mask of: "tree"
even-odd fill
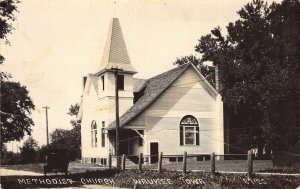
[[[55,130],[50,134],[51,142],[50,146],[55,149],[64,149],[68,151],[68,155],[70,159],[74,160],[78,158],[80,158],[81,151],[80,146],[81,148],[80,142],[81,144],[80,137],[80,126],[76,126],[70,130],[62,129],[57,129]]]
[[[70,130],[62,129],[55,129],[50,135],[51,142],[51,146],[55,148],[59,148],[66,149],[70,147],[69,144],[73,142],[74,141],[70,141]]]
[[[54,147],[52,148],[64,149],[68,149],[69,153],[68,155],[71,159],[75,159],[80,158],[81,154],[81,134],[80,130],[81,130],[80,124],[78,124],[75,120],[71,120],[70,123],[72,124],[72,128],[71,130],[61,129],[57,129],[55,130],[50,134],[51,142],[50,146]],[[79,106],[80,105],[76,104],[70,106],[68,114],[72,116],[77,115],[77,114],[79,110]]]
[[[17,11],[17,7],[16,5],[21,1],[7,0],[2,0],[0,3],[0,29],[0,38],[6,40],[6,43],[10,43],[9,42],[6,36],[9,33],[14,29],[11,22],[15,20],[15,15],[13,14]]]
[[[39,150],[37,141],[32,138],[34,137],[29,136],[29,137],[24,143],[22,147],[20,148],[22,161],[24,163],[34,163],[36,161],[37,155],[37,151]]]
[[[174,63],[174,65],[179,65],[179,66],[187,63],[191,63],[195,65],[199,70],[201,73],[212,86],[215,86],[215,75],[214,68],[205,64],[204,63],[201,59],[198,58],[193,55],[188,55],[190,56],[185,56],[177,59]]]
[[[69,111],[67,114],[69,114],[71,116],[77,116],[77,115],[79,111],[79,109],[80,107],[78,103],[75,104],[70,106]]]
[[[33,126],[33,121],[29,116],[34,109],[34,105],[31,99],[28,95],[27,89],[18,82],[7,81],[11,78],[11,74],[1,71],[0,72],[1,95],[0,93],[1,101],[0,111],[1,123],[1,130],[0,147],[3,148],[3,143],[14,140],[20,140],[27,134],[31,134],[31,126]],[[17,12],[17,4],[20,2],[17,0],[0,0],[0,39],[4,41],[6,45],[9,45],[9,41],[6,36],[14,29],[12,23],[15,19],[15,12]],[[0,65],[2,65],[4,61],[4,57],[0,53]]]
[[[81,124],[76,121],[77,120],[72,119],[70,122],[73,128],[72,128],[70,132],[71,137],[71,141],[73,141],[73,144],[72,142],[71,146],[74,150],[74,157],[76,158],[80,158],[81,156]],[[75,104],[70,106],[68,114],[72,116],[77,116],[78,112],[79,114],[79,109],[80,107],[78,103]]]
[[[70,140],[73,141],[70,145],[73,150],[74,148],[73,152],[73,155],[74,159],[80,158],[81,156],[81,125],[77,123],[74,125],[73,123],[73,127],[70,131]]]
[[[39,148],[37,152],[36,158],[36,162],[41,162],[45,163],[46,161],[46,156],[49,149],[49,146],[45,145],[43,145],[40,147]]]
[[[17,12],[17,7],[16,5],[20,2],[17,0],[18,1],[10,0],[1,0],[0,3],[0,39],[5,41],[5,44],[9,44],[9,42],[7,38],[7,34],[12,33],[10,32],[14,29],[11,22],[15,20],[15,16],[14,13]],[[10,77],[10,75],[5,72],[0,71],[0,77],[1,81],[2,79]],[[0,54],[0,65],[4,62],[5,58]]]
[[[300,5],[299,1],[295,0],[285,0],[280,4],[274,3],[270,6],[260,0],[254,0],[253,2],[246,4],[238,13],[241,18],[227,26],[227,35],[223,36],[219,27],[212,30],[210,34],[204,36],[199,39],[199,44],[195,47],[196,51],[202,54],[201,62],[210,61],[219,66],[222,89],[221,93],[225,104],[230,110],[239,128],[235,128],[239,133],[237,138],[244,148],[258,147],[260,154],[265,144],[270,146],[274,152],[282,150],[289,150],[296,137],[299,136],[299,125],[297,125],[297,118],[299,115],[299,104],[295,103],[299,100],[299,77],[300,73],[299,56],[300,51],[299,47]]]
[[[30,135],[32,130],[31,128],[34,124],[32,119],[29,116],[34,108],[35,107],[31,99],[28,95],[28,91],[27,91],[26,87],[22,86],[17,82],[5,81],[1,80],[1,91],[0,95],[1,99],[1,106],[0,110],[1,116],[1,144],[7,142],[11,141],[16,140],[20,141],[26,134]]]
[[[7,153],[7,146],[5,144],[1,143],[0,146],[1,144],[0,148],[1,150],[0,157],[2,161],[3,159],[3,158]]]

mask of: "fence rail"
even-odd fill
[[[243,156],[247,157],[247,175],[249,179],[251,179],[253,175],[254,171],[253,170],[253,154],[251,150],[250,151],[249,149],[248,154],[214,154],[216,153],[208,154],[187,154],[187,152],[185,152],[181,155],[174,155],[166,154],[166,155],[161,152],[157,155],[143,155],[145,154],[141,153],[138,155],[127,155],[123,154],[122,156],[110,155],[109,154],[108,163],[108,168],[111,169],[112,167],[112,159],[121,158],[122,158],[121,165],[121,169],[124,171],[126,168],[126,158],[128,159],[133,158],[137,158],[138,163],[136,164],[138,165],[137,169],[142,170],[145,159],[147,159],[149,163],[150,162],[151,162],[150,158],[154,157],[157,158],[157,171],[159,171],[160,172],[163,168],[163,159],[166,158],[182,158],[182,174],[186,176],[187,166],[187,159],[191,157],[200,157],[204,158],[201,160],[206,161],[205,157],[209,157],[210,165],[210,172],[215,175],[216,169],[216,159],[221,158],[225,156]]]

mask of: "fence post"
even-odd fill
[[[211,155],[211,173],[214,174],[215,174],[215,155],[214,151]]]
[[[162,168],[162,160],[163,152],[160,152],[158,162],[159,160],[158,165],[158,171],[161,172]]]
[[[248,179],[252,179],[253,173],[253,157],[252,152],[250,149],[248,152],[247,163],[248,169],[247,173]]]
[[[185,151],[183,155],[183,166],[182,164],[183,168],[183,176],[187,175],[186,174],[186,168],[187,156],[187,152]]]
[[[140,153],[139,156],[139,166],[138,168],[141,172],[142,168],[143,154],[144,153]]]
[[[111,169],[112,167],[112,156],[113,155],[109,154],[108,161],[108,168]]]
[[[122,171],[125,171],[125,164],[126,158],[125,160],[126,157],[124,153],[122,156]]]

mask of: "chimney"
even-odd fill
[[[83,80],[83,90],[84,90],[87,78],[88,77],[84,76],[82,82]]]

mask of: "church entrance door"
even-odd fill
[[[159,153],[158,148],[158,143],[156,142],[151,142],[150,145],[150,157],[151,155],[150,160],[151,161],[149,162],[154,163],[158,162],[158,151]]]

